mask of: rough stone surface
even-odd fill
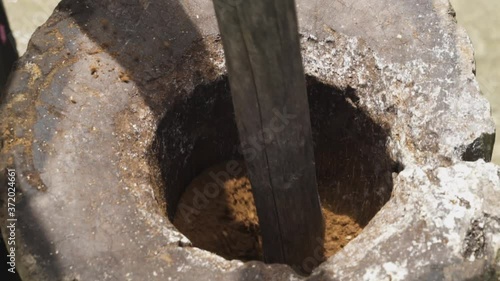
[[[82,1],[64,0],[46,23],[34,35],[26,53],[20,60],[1,102],[0,168],[16,168],[18,175],[18,270],[23,280],[302,280],[287,266],[227,260],[189,245],[189,241],[173,227],[165,215],[164,186],[158,176],[161,168],[154,160],[156,130],[161,118],[179,102],[188,99],[196,86],[220,79],[225,73],[224,59],[210,1]],[[473,51],[465,32],[456,26],[451,8],[446,0],[391,1],[307,1],[297,0],[301,28],[304,64],[307,74],[344,92],[349,103],[389,132],[384,145],[390,157],[402,167],[397,171],[380,171],[385,175],[394,172],[392,197],[357,238],[314,271],[308,280],[497,280],[500,269],[500,191],[499,167],[483,162],[491,157],[494,129],[487,102],[480,94],[474,75]],[[178,165],[185,163],[193,152],[189,140],[196,137],[179,134]]]
[[[356,241],[347,245],[344,250],[325,263],[318,272],[335,278],[350,280],[497,280],[499,265],[499,241],[500,225],[498,204],[500,197],[500,182],[498,166],[480,161],[473,163],[460,163],[452,166],[428,170],[417,167],[408,167],[396,177],[392,198],[363,231]]]

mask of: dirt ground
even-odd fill
[[[182,197],[173,224],[191,240],[194,246],[216,253],[228,259],[253,260],[262,260],[262,248],[257,215],[250,184],[241,162],[242,172],[227,179],[223,184],[223,188],[217,187],[211,173],[216,174],[225,171],[226,163],[209,168],[193,180]],[[348,216],[332,212],[331,200],[326,188],[320,186],[319,191],[322,203],[322,207],[325,223],[325,233],[324,237],[325,257],[329,257],[341,249],[361,232],[362,228],[354,219]]]

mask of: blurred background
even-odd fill
[[[474,45],[477,68],[477,77],[483,94],[489,99],[499,135],[496,142],[493,158],[493,162],[500,164],[500,68],[500,0],[450,0],[456,11],[458,23],[466,29]],[[17,41],[17,48],[20,56],[24,53],[29,40],[36,28],[45,22],[56,6],[59,0],[2,0],[7,12],[13,34]]]

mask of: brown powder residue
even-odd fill
[[[131,79],[129,74],[128,72],[120,71],[119,74],[119,78],[122,82],[127,83],[129,83]]]
[[[262,260],[262,249],[257,216],[250,183],[242,163],[237,169],[239,173],[232,175],[228,172],[226,162],[208,169],[192,181],[181,198],[173,223],[179,230],[191,240],[194,246],[216,253],[228,259],[253,260]],[[320,187],[319,191],[322,203],[322,209],[325,221],[325,231],[324,244],[326,257],[330,257],[344,247],[347,243],[358,235],[363,228],[351,217],[333,212],[328,199],[327,189]]]

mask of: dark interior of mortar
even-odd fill
[[[192,93],[179,99],[171,105],[158,127],[153,149],[161,171],[161,194],[167,215],[177,228],[191,240],[194,246],[216,253],[228,259],[261,260],[262,256],[258,225],[248,180],[245,173],[243,157],[239,152],[239,140],[227,77],[223,77],[211,83],[197,86]],[[318,183],[326,227],[325,238],[326,258],[343,247],[359,233],[390,198],[393,184],[391,174],[398,171],[398,165],[389,157],[386,146],[388,134],[387,127],[376,123],[357,106],[358,98],[354,89],[341,90],[320,82],[312,77],[307,77],[307,88],[310,108]],[[228,174],[227,170],[238,170],[238,174]],[[217,191],[216,183],[223,187],[221,192]]]

